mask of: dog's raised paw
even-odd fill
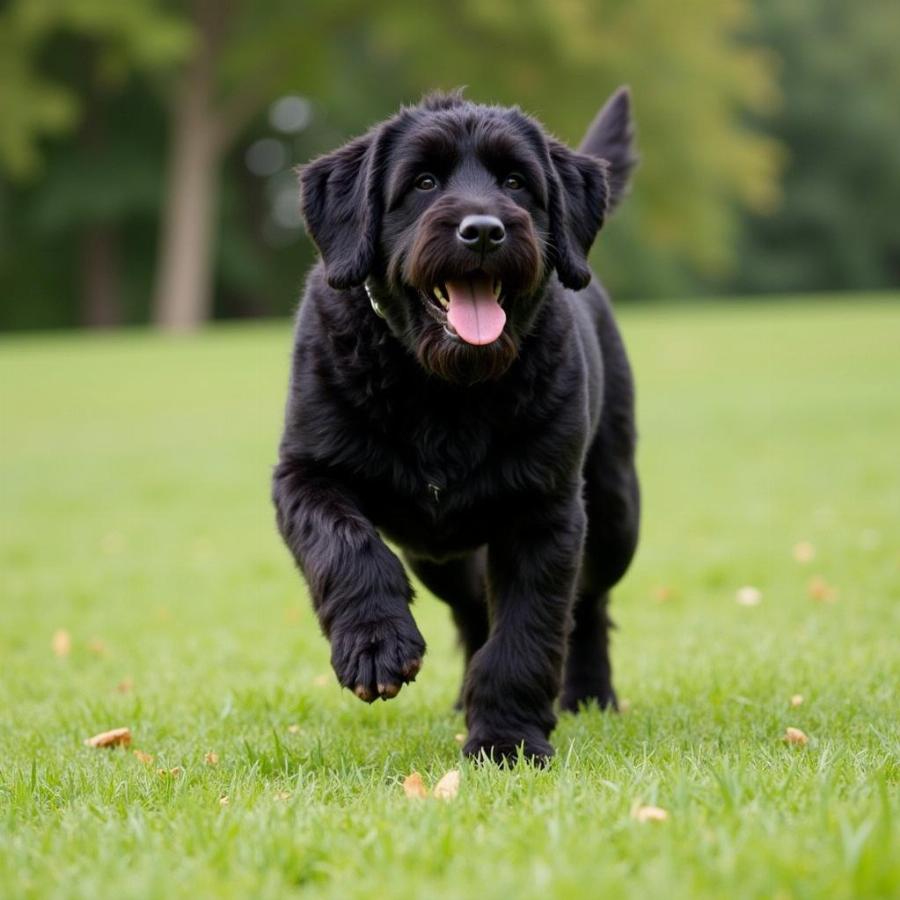
[[[387,700],[397,696],[403,685],[414,681],[421,667],[425,648],[424,639],[410,616],[408,620],[394,619],[345,627],[332,635],[332,665],[342,686],[351,689],[358,698],[369,704],[378,699]]]

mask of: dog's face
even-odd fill
[[[309,232],[321,252],[329,285],[342,290],[364,284],[394,334],[412,351],[425,369],[449,381],[468,384],[499,377],[512,363],[547,294],[547,285],[555,270],[563,285],[578,290],[591,280],[586,258],[608,206],[608,184],[604,162],[575,152],[547,136],[535,122],[516,109],[475,105],[456,95],[438,95],[406,110],[336,151],[307,165],[301,172],[303,209]]]

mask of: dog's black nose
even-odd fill
[[[505,238],[505,229],[502,222],[494,216],[482,215],[469,215],[464,218],[458,227],[458,237],[460,241],[471,249],[483,253],[496,249],[502,244]]]

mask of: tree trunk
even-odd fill
[[[117,326],[123,321],[121,271],[119,255],[119,231],[117,222],[92,219],[79,230],[80,300],[80,321],[87,327],[103,328]],[[103,156],[107,141],[105,96],[95,85],[87,88],[88,98],[79,136],[80,150],[86,157]]]
[[[121,295],[122,291],[119,264],[117,235],[113,225],[102,223],[87,225],[81,236],[82,302],[81,316],[82,324],[89,327],[106,328],[120,325],[122,321]]]
[[[210,316],[212,309],[212,280],[214,233],[221,157],[219,128],[214,107],[214,89],[216,52],[221,31],[220,8],[214,0],[194,0],[192,6],[197,38],[196,48],[184,71],[177,89],[172,113],[168,177],[158,256],[153,310],[156,323],[170,331],[187,331],[196,328]]]

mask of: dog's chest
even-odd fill
[[[417,408],[382,411],[369,433],[369,454],[373,464],[360,486],[370,518],[390,536],[409,547],[434,552],[472,547],[487,540],[499,508],[508,505],[509,499],[523,481],[513,470],[524,455],[514,453],[508,440],[509,430],[490,409]]]

